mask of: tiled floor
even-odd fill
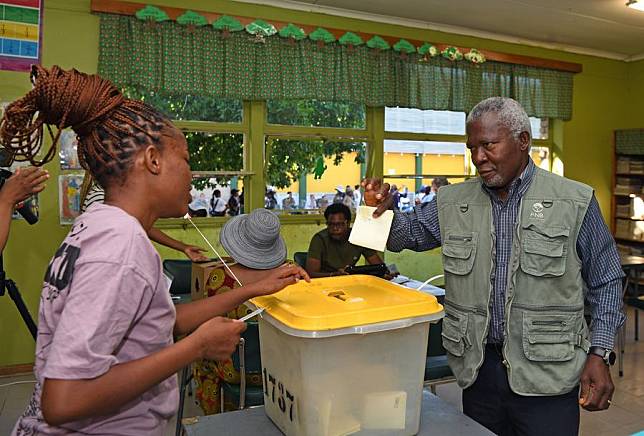
[[[611,369],[616,389],[611,407],[607,411],[590,413],[582,410],[580,435],[605,436],[627,436],[644,430],[644,336],[636,343],[633,339],[634,328],[631,310],[628,315],[626,351],[624,361],[624,378],[618,377],[617,364]],[[29,383],[0,387],[0,435],[8,435],[18,417],[22,412],[29,399],[34,384]],[[437,394],[446,401],[455,405],[460,408],[461,396],[460,389],[453,383],[437,386]],[[200,410],[194,403],[191,398],[187,396],[184,417],[194,416],[200,414]],[[33,376],[28,375],[0,378],[0,386],[8,383],[33,380]],[[165,434],[169,436],[174,434],[174,421]],[[644,322],[644,313],[640,313],[640,321]],[[640,326],[640,333],[644,333],[644,327]]]

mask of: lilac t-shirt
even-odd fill
[[[163,435],[166,425],[176,412],[178,401],[178,389],[176,376],[170,377],[127,404],[113,414],[70,423],[57,427],[50,426],[44,421],[40,406],[41,388],[45,378],[60,379],[91,379],[104,374],[114,365],[145,357],[172,344],[175,311],[169,292],[169,283],[162,271],[160,258],[138,220],[116,207],[95,203],[77,219],[50,263],[46,273],[40,303],[35,369],[37,383],[29,405],[13,430],[15,435],[57,435],[74,433],[112,435]]]

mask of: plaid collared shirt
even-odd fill
[[[625,318],[622,309],[621,280],[624,276],[614,240],[603,219],[596,199],[593,195],[579,232],[576,247],[578,255],[582,262],[582,277],[585,283],[585,298],[591,308],[591,345],[609,349],[613,348],[615,335]],[[528,189],[535,171],[535,164],[530,160],[528,165],[521,175],[511,183],[506,201],[501,201],[493,191],[482,185],[483,190],[490,196],[496,237],[494,249],[494,266],[491,279],[493,286],[493,294],[491,300],[491,315],[488,342],[503,342],[505,292],[507,281],[508,267],[512,244],[513,231],[519,211],[520,200]],[[436,201],[415,206],[414,211],[408,213],[396,212],[389,237],[387,247],[391,251],[398,252],[407,249],[418,251],[424,251],[441,246],[441,239]]]

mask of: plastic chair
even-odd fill
[[[262,405],[264,402],[263,386],[247,386],[246,379],[246,374],[261,374],[262,369],[260,351],[258,322],[248,322],[246,331],[242,335],[238,348],[237,353],[233,354],[232,359],[233,367],[239,372],[240,380],[240,384],[232,384],[222,380],[220,391],[221,405],[221,412],[224,412],[225,397],[232,398],[233,402],[237,404],[239,410],[249,407]]]
[[[163,268],[165,273],[172,278],[170,290],[171,296],[180,295],[189,296],[191,292],[192,261],[188,259],[168,259],[163,261]],[[185,402],[185,392],[190,383],[192,378],[190,369],[191,365],[182,368],[179,382],[180,392],[180,400],[177,415],[176,431],[175,432],[176,436],[182,435],[181,423]],[[181,303],[182,299],[177,300],[173,297],[174,303]],[[191,390],[188,395],[192,395]]]
[[[189,295],[191,292],[191,285],[192,263],[191,259],[167,259],[163,261],[163,269],[165,273],[173,279],[170,289],[170,294],[181,295]]]
[[[295,252],[293,256],[294,258],[294,262],[303,268],[306,268],[306,264],[308,253],[306,252]]]

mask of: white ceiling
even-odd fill
[[[644,13],[624,6],[627,0],[393,0],[239,0],[245,2],[267,4],[289,8],[371,20],[437,30],[558,49],[622,60],[636,60],[644,57]]]

